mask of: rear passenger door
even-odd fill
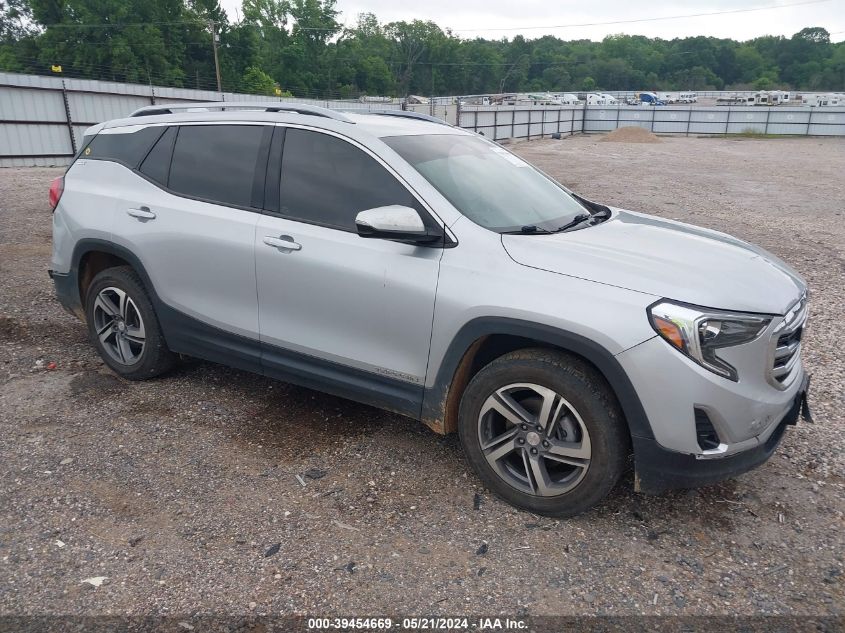
[[[175,350],[259,371],[260,367],[258,347],[258,309],[255,280],[254,233],[263,203],[264,172],[273,126],[240,124],[190,124],[168,127],[147,155],[133,178],[120,183],[122,207],[115,212],[114,237],[140,259],[162,304],[162,322],[169,345]],[[241,349],[241,357],[228,358],[230,351],[243,345],[242,337],[256,342],[254,351]]]
[[[256,263],[263,362],[266,373],[415,416],[419,412],[429,348],[435,296],[442,246],[426,247],[357,236],[354,219],[361,210],[394,204],[415,207],[429,224],[435,221],[413,194],[379,160],[346,139],[325,132],[291,127],[277,131],[268,166],[267,214],[260,219],[256,234]],[[269,174],[278,174],[281,161],[281,184],[276,186]],[[279,131],[285,131],[280,161]]]

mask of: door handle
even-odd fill
[[[136,208],[131,208],[127,209],[127,214],[140,220],[151,220],[156,218],[156,214],[150,210],[147,206],[143,206]]]
[[[291,236],[283,235],[278,237],[274,236],[264,236],[263,241],[266,245],[284,250],[295,251],[299,251],[302,247],[299,243],[295,242]]]

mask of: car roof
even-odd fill
[[[423,117],[417,118],[412,112],[398,111],[366,112],[328,110],[323,108],[310,107],[308,111],[267,111],[263,109],[213,110],[202,109],[205,104],[192,104],[189,110],[183,105],[172,113],[164,112],[170,104],[162,104],[154,108],[145,108],[126,118],[112,120],[90,129],[91,133],[102,130],[126,127],[182,123],[253,122],[305,124],[311,127],[327,129],[354,137],[369,136],[378,138],[405,135],[444,134],[472,134],[467,131],[447,124],[435,119],[427,120]],[[225,107],[252,106],[248,103],[228,103]],[[212,107],[223,107],[219,104],[207,104]]]
[[[382,137],[404,135],[439,134],[466,134],[466,131],[449,125],[444,122],[438,122],[414,118],[406,118],[402,116],[392,116],[384,112],[380,113],[357,113],[347,112],[346,115],[356,123],[375,136]]]

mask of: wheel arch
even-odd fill
[[[581,335],[542,324],[502,317],[482,317],[469,322],[461,328],[450,344],[437,371],[434,385],[425,391],[421,415],[422,421],[436,432],[446,434],[456,432],[458,410],[463,392],[473,375],[483,366],[502,355],[514,350],[537,346],[556,349],[578,356],[591,365],[604,377],[620,404],[631,436],[653,439],[653,434],[646,414],[638,395],[626,373],[614,355],[601,345]]]
[[[75,246],[71,261],[71,275],[76,296],[72,297],[73,306],[72,310],[85,320],[84,310],[85,292],[96,274],[107,268],[117,266],[129,266],[138,274],[151,298],[154,306],[158,305],[158,299],[143,265],[137,257],[130,250],[106,240],[87,238],[79,241]]]

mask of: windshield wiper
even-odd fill
[[[534,225],[524,225],[519,230],[509,231],[505,231],[501,234],[547,234],[553,232],[538,226]]]
[[[594,205],[599,208],[591,213],[584,213],[576,215],[573,219],[557,229],[555,232],[562,232],[571,229],[578,225],[588,221],[593,221],[594,224],[608,219],[611,217],[612,213],[610,209],[602,205]]]
[[[587,213],[583,213],[577,215],[571,220],[557,229],[556,232],[560,232],[565,231],[593,218],[593,216]]]

